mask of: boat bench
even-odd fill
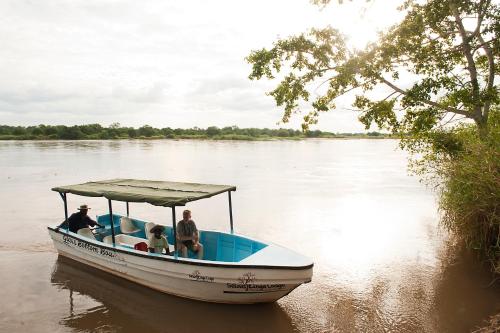
[[[115,235],[115,243],[118,245],[134,249],[135,244],[143,242],[148,243],[146,239],[138,237],[128,235],[124,234],[117,234],[119,235]],[[112,236],[110,235],[103,238],[103,242],[108,244],[112,244]],[[169,244],[169,248],[170,252],[174,252],[174,246]]]

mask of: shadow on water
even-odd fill
[[[464,245],[455,245],[447,248],[446,259],[443,260],[440,275],[434,288],[435,292],[434,303],[435,313],[438,318],[437,322],[437,332],[469,332],[484,325],[486,319],[500,312],[500,284],[491,270],[489,263],[481,261],[476,254],[466,249]]]
[[[125,332],[229,332],[292,332],[296,331],[292,324],[291,319],[277,303],[257,305],[236,305],[214,304],[189,300],[160,293],[66,258],[59,256],[55,264],[51,279],[51,283],[61,289],[69,291],[68,301],[69,309],[68,315],[60,320],[61,325],[80,331],[86,331],[107,330]],[[83,308],[75,304],[75,299],[81,295],[89,297],[99,303]]]

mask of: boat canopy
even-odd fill
[[[129,202],[146,202],[156,206],[172,207],[179,206],[183,206],[188,202],[210,197],[222,193],[236,190],[236,186],[177,182],[148,180],[126,179],[113,179],[109,180],[95,181],[80,184],[56,187],[51,189],[60,193],[70,193],[83,196],[94,197],[104,197],[110,200]]]

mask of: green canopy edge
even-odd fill
[[[176,206],[184,206],[187,202],[194,201],[214,196],[222,193],[236,190],[236,186],[177,182],[129,179],[112,179],[110,180],[95,181],[79,184],[55,187],[51,190],[61,193],[70,193],[83,196],[92,197],[104,197],[111,200],[127,202],[145,202],[157,206],[171,207]]]

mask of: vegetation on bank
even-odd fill
[[[480,134],[476,126],[471,124],[457,126],[449,130],[436,130],[416,138],[408,138],[401,141],[402,145],[411,151],[420,153],[419,157],[411,160],[411,170],[418,175],[428,184],[435,186],[438,190],[442,225],[451,231],[471,249],[475,250],[484,258],[490,262],[493,270],[500,275],[500,113],[497,109],[490,113],[486,134]]]
[[[315,138],[386,138],[390,135],[377,132],[359,133],[334,133],[317,130],[313,130],[305,132],[291,129],[239,128],[235,126],[220,128],[212,126],[205,129],[196,127],[188,129],[176,128],[156,128],[146,125],[139,128],[123,127],[116,123],[106,127],[96,124],[68,126],[61,125],[53,126],[49,125],[27,126],[29,127],[0,125],[0,140],[96,140],[119,139],[198,139],[221,140],[250,140],[292,139]]]
[[[361,50],[350,47],[344,34],[330,26],[314,29],[298,35],[279,39],[270,47],[252,51],[246,59],[252,66],[249,79],[279,80],[274,90],[267,92],[283,110],[282,122],[286,122],[305,109],[304,104],[309,103],[309,112],[303,116],[303,128],[316,124],[321,113],[335,110],[339,98],[351,98],[353,107],[359,112],[359,119],[368,129],[374,124],[401,138],[401,146],[414,156],[411,166],[416,173],[434,180],[440,195],[440,209],[442,213],[442,225],[492,263],[493,269],[500,274],[500,176],[500,145],[499,124],[500,100],[498,83],[500,54],[500,5],[491,0],[407,0],[401,5],[402,19]],[[342,0],[312,0],[316,5],[325,6]]]

